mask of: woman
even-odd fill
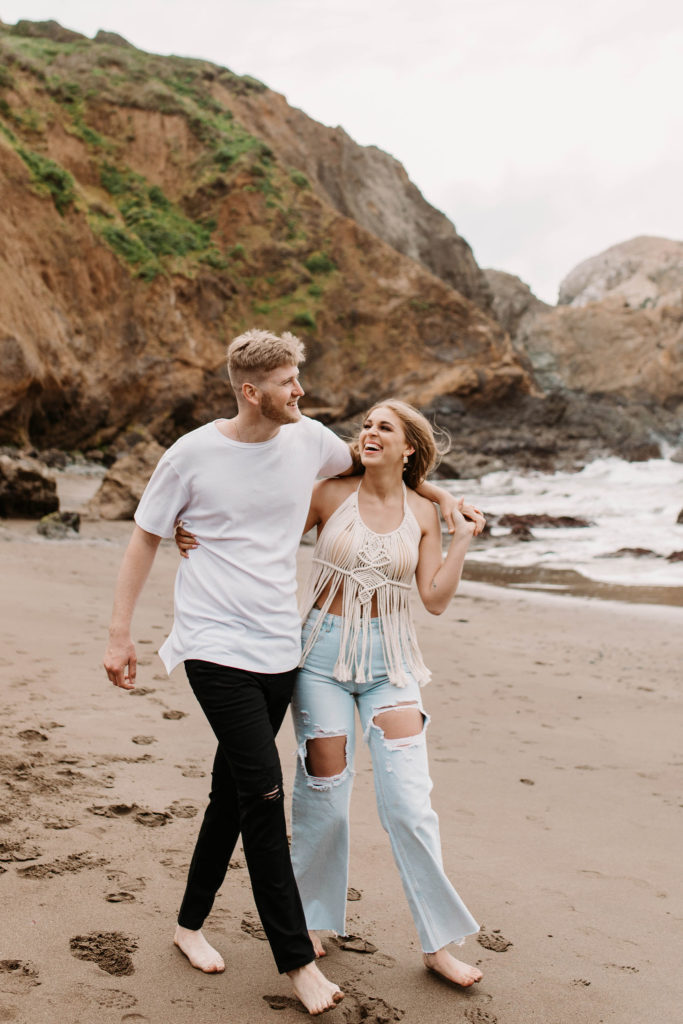
[[[419,690],[431,678],[419,650],[409,608],[409,595],[413,577],[425,608],[436,615],[444,611],[457,589],[469,541],[486,525],[480,511],[461,502],[446,558],[442,558],[440,526],[434,504],[414,492],[436,463],[437,447],[430,424],[415,408],[391,398],[373,407],[363,422],[358,444],[364,475],[320,481],[314,490],[306,529],[319,528],[312,569],[304,597],[303,653],[292,705],[298,752],[292,811],[292,861],[316,955],[325,955],[319,931],[345,932],[349,843],[349,804],[352,787],[355,707],[359,711],[363,734],[370,747],[380,819],[391,840],[394,856],[420,939],[426,967],[465,987],[481,979],[481,971],[451,956],[446,946],[478,931],[478,926],[443,872],[437,816],[431,807],[425,735],[427,721]]]
[[[321,481],[314,490],[307,527],[318,526],[318,539],[304,599],[303,655],[291,706],[299,752],[292,805],[292,860],[316,954],[325,955],[318,931],[331,930],[344,935],[348,877],[349,805],[352,783],[354,739],[354,708],[358,707],[363,735],[370,747],[380,820],[387,831],[421,943],[426,967],[465,987],[481,979],[481,972],[451,956],[446,947],[479,929],[445,875],[442,864],[437,817],[431,807],[425,736],[426,719],[419,690],[431,678],[419,650],[409,610],[409,592],[414,575],[423,605],[435,615],[444,611],[456,591],[469,542],[486,524],[478,509],[462,505],[445,560],[442,556],[440,526],[434,504],[414,492],[436,462],[437,448],[429,421],[409,405],[392,399],[372,407],[363,423],[358,441],[364,476]]]

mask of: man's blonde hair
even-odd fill
[[[257,381],[279,366],[292,365],[299,366],[305,359],[305,349],[301,340],[291,333],[286,332],[278,336],[266,330],[252,329],[237,337],[228,345],[227,356],[227,367],[231,385],[237,393],[245,381]]]

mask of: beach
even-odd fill
[[[484,979],[465,991],[427,974],[387,840],[377,820],[369,758],[360,740],[352,812],[352,850],[348,930],[376,951],[363,953],[330,939],[324,968],[348,995],[327,1021],[466,1022],[473,1024],[628,1024],[677,1021],[683,994],[680,978],[681,722],[682,608],[622,603],[506,589],[467,579],[444,616],[431,617],[415,604],[418,630],[433,680],[425,690],[435,807],[440,816],[445,868],[482,928],[480,938],[469,937],[460,955],[482,967]],[[0,720],[0,887],[3,923],[0,953],[0,1020],[24,1024],[150,1022],[154,1024],[251,1024],[302,1020],[285,979],[277,975],[256,918],[242,851],[238,849],[204,933],[226,958],[226,973],[210,977],[192,969],[171,941],[176,913],[209,782],[215,743],[180,668],[168,679],[155,652],[170,628],[176,549],[164,541],[138,608],[133,629],[140,659],[137,689],[130,694],[112,687],[101,666],[114,581],[131,524],[84,521],[79,538],[51,542],[36,536],[34,522],[1,523],[3,699]],[[295,743],[289,720],[278,737],[287,793],[291,794]],[[300,574],[305,574],[312,549],[300,547]]]

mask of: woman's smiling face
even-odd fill
[[[369,413],[364,421],[359,434],[359,446],[361,461],[366,467],[377,464],[403,464],[404,455],[410,455],[414,449],[407,443],[402,422],[396,413],[388,407],[378,406]]]

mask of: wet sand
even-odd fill
[[[324,968],[350,994],[328,1021],[466,1022],[473,1024],[635,1024],[677,1021],[683,996],[680,972],[681,728],[682,609],[506,590],[467,580],[448,611],[439,619],[416,611],[424,654],[435,675],[424,696],[429,713],[434,805],[440,814],[445,867],[483,929],[480,941],[470,938],[460,955],[483,968],[484,980],[465,992],[424,972],[411,920],[376,810],[367,751],[360,752],[352,809],[353,843],[349,929],[377,949],[364,954],[332,944]],[[0,895],[3,909],[0,954],[0,1020],[24,1024],[150,1022],[154,1024],[255,1024],[301,1020],[259,934],[242,853],[238,850],[205,931],[228,962],[224,975],[207,977],[192,969],[171,943],[174,918],[209,781],[214,742],[179,669],[168,680],[155,651],[169,628],[176,551],[164,543],[136,615],[134,632],[141,660],[137,692],[114,690],[100,666],[114,580],[130,524],[84,523],[80,539],[50,542],[35,536],[35,523],[0,523],[2,570],[0,760]],[[279,739],[288,793],[294,762],[294,739],[288,722]],[[311,548],[301,547],[302,573]]]

